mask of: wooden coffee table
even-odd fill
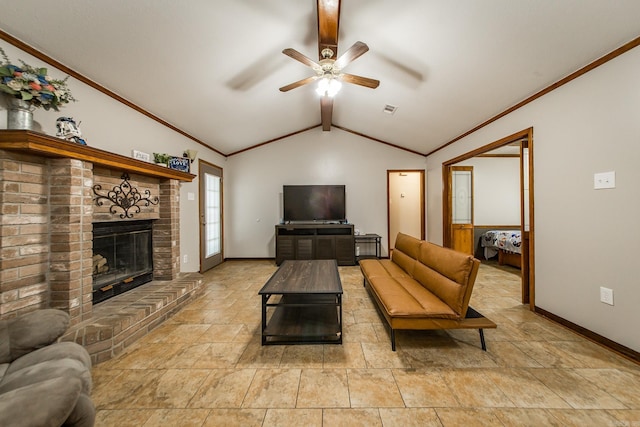
[[[343,292],[336,260],[285,260],[259,292],[262,297],[262,345],[277,344],[289,344],[342,343],[342,296]]]

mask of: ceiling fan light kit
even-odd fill
[[[317,75],[306,78],[282,87],[278,90],[285,92],[318,80],[316,92],[321,98],[321,120],[324,131],[330,130],[333,105],[333,98],[343,86],[341,81],[374,89],[381,83],[377,80],[355,75],[341,73],[342,69],[369,50],[368,46],[364,43],[359,41],[353,45],[337,59],[333,59],[338,47],[338,29],[340,5],[340,0],[317,0],[318,12],[318,39],[320,55],[320,60],[316,62],[292,48],[283,49],[284,54],[312,68]]]
[[[319,96],[323,96],[334,97],[338,93],[342,86],[341,82],[332,76],[327,77],[323,77],[319,79],[317,89],[316,87],[316,92]]]
[[[316,80],[320,80],[319,84],[325,85],[330,84],[332,85],[341,84],[339,80],[358,85],[370,88],[375,88],[379,86],[379,81],[365,77],[342,73],[342,69],[351,62],[369,50],[368,46],[362,42],[357,42],[341,56],[337,60],[331,59],[334,54],[333,50],[326,48],[322,50],[322,59],[317,62],[314,61],[292,48],[283,49],[284,54],[312,68],[315,72],[316,76],[304,79],[279,88],[284,92],[304,85]],[[333,81],[336,83],[329,83]]]

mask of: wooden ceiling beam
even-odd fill
[[[324,48],[330,48],[333,52],[332,60],[337,58],[338,41],[340,10],[340,0],[317,0],[318,37],[318,51],[319,59],[323,59],[321,53]]]
[[[340,12],[341,0],[317,0],[318,38],[318,54],[320,60],[324,59],[322,55],[322,50],[329,47],[334,53],[330,59],[337,59]],[[321,97],[320,103],[321,109],[321,120],[323,131],[330,131],[331,127],[333,104],[333,99],[326,95]]]
[[[331,131],[333,103],[333,98],[326,96],[322,96],[320,100],[321,110],[321,119],[323,131]]]

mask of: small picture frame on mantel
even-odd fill
[[[185,157],[178,157],[170,156],[168,163],[168,167],[171,169],[178,170],[183,172],[190,173],[190,159]]]
[[[151,157],[149,153],[147,153],[133,149],[132,152],[131,156],[136,159],[142,161],[149,162],[151,161]]]

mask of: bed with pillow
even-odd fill
[[[521,269],[522,238],[520,230],[489,230],[482,234],[480,241],[483,249],[484,247],[484,255],[485,259],[489,259],[498,256],[498,261],[500,265],[510,265]]]

